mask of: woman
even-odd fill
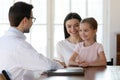
[[[80,14],[75,13],[71,13],[73,12],[70,13],[65,17],[64,22],[64,29],[65,39],[61,41],[60,40],[57,44],[57,49],[58,59],[60,62],[61,63],[65,65],[63,66],[68,66],[69,58],[70,58],[72,54],[76,44],[82,41],[82,40],[79,35],[79,27],[81,19],[82,18],[78,15]]]

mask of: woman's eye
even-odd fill
[[[78,30],[81,32],[83,30]]]
[[[65,27],[70,28],[71,28],[71,25],[68,25]]]

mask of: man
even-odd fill
[[[6,69],[9,73],[10,72],[12,79],[19,80],[21,80],[23,75],[24,71],[28,70],[29,71],[37,71],[35,72],[41,73],[46,70],[57,69],[59,68],[63,68],[61,64],[55,62],[45,57],[41,54],[38,53],[30,44],[25,41],[26,37],[25,37],[24,33],[28,33],[32,25],[32,19],[36,19],[33,16],[32,10],[33,6],[24,2],[17,2],[12,6],[10,7],[9,12],[9,21],[11,26],[7,32],[6,31],[5,35],[0,38],[0,56],[1,54],[0,63],[0,70]]]

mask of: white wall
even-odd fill
[[[120,0],[110,0],[110,7],[109,11],[110,9],[109,13],[110,11],[109,20],[109,43],[110,57],[113,57],[114,59],[114,64],[116,64],[116,52],[117,54],[116,49],[116,34],[119,33],[120,35]]]

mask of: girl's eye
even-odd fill
[[[86,32],[88,32],[88,30],[83,30]]]

